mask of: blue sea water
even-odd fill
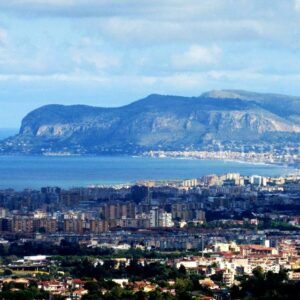
[[[222,174],[230,172],[237,172],[244,175],[253,175],[253,174],[270,176],[274,175],[283,175],[288,173],[292,170],[281,166],[259,164],[251,164],[213,160],[181,159],[120,156],[79,157],[50,157],[28,156],[0,156],[0,189],[7,188],[12,188],[19,190],[26,188],[39,188],[45,186],[58,186],[66,188],[78,186],[86,186],[94,184],[108,184],[133,183],[139,180],[146,180],[181,179],[196,178],[204,175],[213,174]]]

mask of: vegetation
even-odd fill
[[[0,292],[0,299],[7,300],[28,300],[49,299],[49,293],[40,289],[37,288],[34,284],[29,286],[30,287],[25,287],[24,285],[11,282],[12,283],[6,283],[3,285],[2,292]]]
[[[38,243],[29,241],[24,243],[13,243],[8,247],[4,245],[0,245],[0,257],[8,258],[12,256],[19,257],[30,255],[37,255],[41,254],[44,255],[63,256],[61,257],[70,256],[87,256],[92,257],[94,256],[104,258],[115,258],[119,257],[130,258],[175,258],[182,257],[188,253],[185,252],[175,251],[169,252],[165,251],[163,252],[157,251],[136,249],[122,250],[116,250],[104,248],[92,248],[84,246],[81,246],[77,243],[72,242],[72,243],[62,239],[60,245],[55,245],[51,243]],[[190,255],[196,253],[189,251]]]
[[[278,274],[270,272],[264,273],[261,268],[256,268],[253,272],[253,276],[244,276],[239,286],[233,286],[231,290],[231,295],[232,299],[245,299],[258,300],[265,299],[263,300],[296,299],[300,299],[300,284],[289,281],[288,280],[286,272],[282,271]]]
[[[105,260],[103,264],[102,264],[96,260],[88,258],[71,260],[66,258],[60,262],[60,267],[71,275],[75,277],[95,279],[99,280],[117,278],[129,278],[132,280],[145,280],[150,279],[157,282],[164,280],[168,280],[180,278],[186,278],[187,275],[185,269],[181,268],[179,269],[158,263],[154,263],[142,265],[136,260],[132,260],[128,266],[121,262],[117,265],[116,261],[112,260]]]

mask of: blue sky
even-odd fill
[[[120,0],[0,0],[0,127],[18,127],[23,116],[34,108],[51,103],[71,104],[80,103],[98,106],[119,106],[153,93],[185,95],[199,95],[203,92],[214,89],[239,89],[300,95],[300,0]]]

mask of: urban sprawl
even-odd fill
[[[58,187],[46,187],[36,190],[17,191],[10,189],[0,190],[0,252],[1,256],[0,299],[178,299],[263,299],[254,293],[263,293],[255,289],[259,286],[270,295],[276,294],[281,300],[280,295],[299,294],[300,283],[300,174],[279,177],[245,176],[235,173],[220,175],[210,175],[195,179],[166,181],[145,181],[130,185],[110,186],[94,186],[83,188],[62,189]]]

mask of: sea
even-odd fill
[[[85,187],[93,185],[105,185],[132,184],[138,181],[145,180],[169,180],[198,178],[204,175],[214,174],[237,173],[244,175],[258,175],[273,176],[286,175],[294,170],[283,166],[243,163],[229,161],[190,159],[161,158],[123,156],[99,156],[95,157],[91,156],[0,156],[0,189],[12,188],[16,190],[20,190],[28,188],[33,189],[39,189],[46,186],[56,186],[64,188],[81,187]]]

